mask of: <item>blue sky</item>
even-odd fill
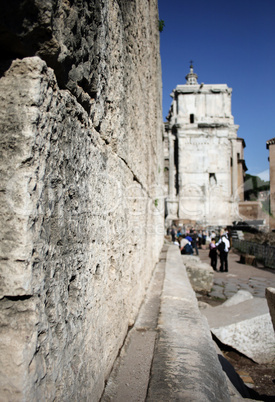
[[[160,45],[162,69],[163,91],[163,113],[164,121],[171,103],[170,93],[179,84],[186,84],[185,76],[189,71],[189,61],[193,60],[194,72],[198,74],[198,82],[208,84],[219,84],[224,83],[233,89],[232,98],[232,112],[235,124],[239,125],[238,136],[244,139],[246,144],[245,153],[245,159],[249,174],[259,174],[263,177],[268,178],[262,172],[269,170],[268,153],[265,142],[275,136],[275,0],[159,0],[159,19],[164,20],[165,26],[163,31],[160,35]]]

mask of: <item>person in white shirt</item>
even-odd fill
[[[220,238],[216,245],[217,250],[219,251],[220,259],[220,272],[228,272],[228,254],[230,247],[230,243],[227,234],[224,230],[221,230],[220,234]]]

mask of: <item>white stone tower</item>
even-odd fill
[[[244,171],[245,167],[243,156],[244,141],[237,137],[238,126],[234,124],[234,119],[231,113],[231,99],[232,89],[225,84],[198,84],[197,80],[198,76],[193,71],[193,66],[191,62],[190,71],[186,76],[186,84],[177,86],[172,92],[171,96],[173,100],[165,125],[166,158],[165,162],[168,188],[167,209],[167,217],[168,225],[172,220],[179,219],[184,222],[193,221],[202,226],[221,226],[230,224],[238,218],[238,200],[242,199]]]

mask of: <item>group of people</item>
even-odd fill
[[[193,253],[195,249],[196,255],[200,255],[198,249],[206,245],[206,240],[207,236],[205,231],[199,230],[197,233],[197,230],[193,228],[185,230],[186,229],[181,228],[176,231],[173,227],[170,230],[170,234],[172,238],[172,242],[175,244],[179,245],[182,254],[193,254]]]
[[[228,254],[231,244],[229,234],[227,229],[222,229],[220,232],[220,236],[216,236],[216,232],[212,232],[210,236],[209,253],[210,263],[213,269],[217,272],[218,255],[220,259],[220,272],[228,272]],[[176,230],[173,228],[171,228],[170,233],[174,244],[178,244],[180,249],[181,254],[193,255],[195,250],[196,255],[200,255],[198,249],[206,244],[206,239],[207,237],[205,231],[201,231],[197,232],[197,230],[193,228],[183,233],[183,229]]]
[[[219,252],[220,262],[220,272],[228,272],[228,253],[231,245],[230,242],[228,231],[222,229],[220,233],[220,237],[216,244],[216,239],[215,237],[211,237],[211,241],[209,245],[209,257],[211,261],[211,265],[214,270],[217,271],[217,266],[218,254]]]

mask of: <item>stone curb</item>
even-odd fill
[[[195,294],[189,282],[185,267],[179,257],[179,252],[177,246],[170,246],[167,253],[165,273],[158,328],[159,335],[156,345],[151,371],[151,376],[146,402],[177,401],[183,400],[190,401],[231,401],[226,377],[221,367],[207,322],[200,312]]]

